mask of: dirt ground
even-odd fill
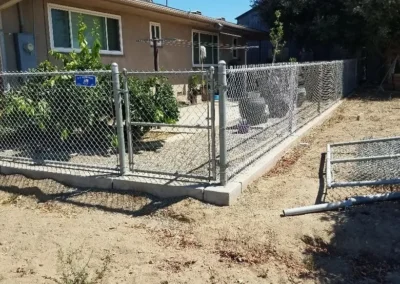
[[[145,195],[134,195],[130,192],[111,193],[95,190],[80,190],[69,188],[49,180],[35,181],[19,176],[0,176],[0,283],[54,283],[54,278],[63,283],[62,276],[69,269],[78,269],[100,279],[98,283],[327,283],[400,283],[400,231],[398,225],[400,214],[400,203],[393,202],[362,206],[343,211],[284,218],[280,216],[282,209],[342,199],[355,195],[394,190],[394,187],[378,188],[353,188],[325,190],[323,159],[327,143],[373,137],[398,136],[400,131],[400,98],[368,97],[368,92],[362,92],[362,96],[356,96],[344,102],[332,118],[300,139],[294,148],[286,154],[274,169],[249,187],[233,207],[217,207],[190,199],[159,200]]]

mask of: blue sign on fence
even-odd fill
[[[79,87],[95,87],[97,82],[97,80],[96,76],[92,75],[76,75],[75,78],[75,85]]]

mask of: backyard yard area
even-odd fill
[[[54,283],[54,278],[62,282],[63,272],[73,269],[87,272],[100,283],[329,283],[400,283],[400,231],[397,226],[400,216],[400,203],[392,202],[357,207],[342,211],[282,218],[282,209],[340,200],[356,195],[395,191],[400,189],[394,186],[325,189],[324,156],[327,143],[382,137],[400,136],[400,98],[375,97],[375,90],[363,90],[344,102],[324,124],[315,128],[302,137],[271,171],[248,187],[234,206],[218,207],[190,199],[159,200],[150,196],[128,192],[106,192],[94,189],[82,190],[67,187],[50,180],[34,181],[21,176],[0,176],[0,283]]]

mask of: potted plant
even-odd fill
[[[191,103],[192,104],[196,104],[198,100],[197,98],[200,94],[202,101],[208,101],[208,95],[207,90],[206,81],[202,79],[202,77],[198,75],[194,75],[189,78],[189,99]]]
[[[199,87],[200,83],[200,79],[201,80],[198,75],[194,75],[189,78],[188,88],[189,86],[189,100],[191,104],[197,104],[197,97],[200,91]]]

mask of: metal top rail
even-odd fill
[[[70,76],[77,75],[88,75],[103,74],[103,75],[107,74],[107,75],[112,73],[112,71],[110,70],[87,70],[83,71],[62,71],[42,72],[0,72],[0,77],[11,77],[32,76],[51,76],[68,75],[72,75]]]
[[[330,147],[340,146],[353,145],[368,143],[381,142],[391,141],[395,141],[400,140],[400,137],[392,137],[388,138],[384,138],[365,140],[358,141],[342,142],[330,144]]]
[[[255,65],[254,67],[246,65],[242,66],[238,66],[235,68],[231,69],[227,69],[228,74],[229,73],[239,73],[243,72],[260,71],[265,71],[279,69],[287,69],[295,67],[297,68],[302,67],[316,66],[329,65],[343,64],[346,60],[342,61],[332,61],[326,62],[304,63],[292,63],[282,64],[278,63],[273,65],[263,65],[259,66]]]
[[[155,76],[172,75],[188,75],[186,74],[195,75],[204,75],[208,74],[208,71],[206,70],[190,70],[186,71],[126,71],[126,74],[129,75],[151,75]]]

